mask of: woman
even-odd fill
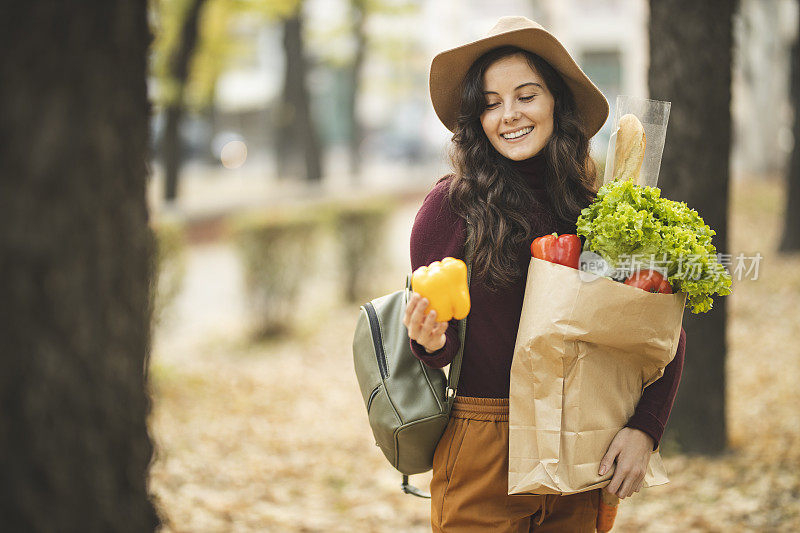
[[[575,220],[596,194],[596,170],[589,156],[589,138],[598,131],[608,116],[608,103],[556,39],[537,24],[523,17],[502,17],[486,38],[438,54],[431,65],[431,97],[439,119],[453,132],[451,158],[455,173],[442,177],[427,196],[416,217],[411,236],[412,269],[449,256],[464,259],[467,220],[471,225],[475,253],[470,287],[471,303],[459,385],[449,424],[435,451],[431,487],[431,520],[433,531],[538,531],[593,532],[601,489],[570,495],[507,495],[508,405],[511,361],[521,312],[532,239],[548,233],[576,233]],[[615,468],[611,483],[605,489],[623,499],[640,489],[652,450],[656,450],[672,405],[683,365],[685,334],[682,330],[676,355],[659,380],[646,389],[628,425],[616,434],[602,462],[600,476]],[[413,292],[403,317],[416,358],[438,369],[450,363],[459,347],[457,321],[437,322],[435,312],[424,314],[428,301]]]

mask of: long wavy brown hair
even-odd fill
[[[448,195],[452,208],[473,227],[471,238],[474,246],[473,271],[483,279],[490,290],[511,285],[524,274],[516,260],[521,246],[529,246],[537,228],[532,228],[525,217],[533,205],[542,205],[509,160],[496,151],[483,131],[480,118],[486,107],[483,84],[484,74],[490,65],[499,59],[518,54],[523,55],[533,70],[541,76],[554,99],[554,124],[552,136],[543,149],[546,170],[545,185],[549,206],[543,206],[557,224],[573,226],[582,209],[588,205],[596,193],[596,168],[589,152],[589,142],[571,92],[560,75],[540,56],[513,46],[504,46],[490,50],[474,62],[468,71],[462,84],[460,109],[449,155],[454,172],[449,185]]]

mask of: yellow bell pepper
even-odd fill
[[[427,299],[429,303],[424,315],[435,309],[437,314],[436,320],[442,322],[448,321],[454,318],[459,320],[465,318],[470,310],[470,298],[468,288],[467,268],[465,262],[452,257],[446,257],[440,261],[435,261],[428,266],[421,266],[412,273],[412,290]]]

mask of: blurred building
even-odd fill
[[[391,0],[385,0],[385,6],[409,6],[401,13],[371,13],[365,21],[369,45],[362,73],[358,114],[367,135],[361,148],[366,158],[411,162],[423,160],[445,165],[445,148],[450,136],[433,111],[428,94],[428,69],[434,54],[483,36],[502,15],[522,15],[534,19],[557,36],[610,101],[612,117],[617,94],[648,97],[647,76],[649,49],[647,0]],[[792,108],[788,98],[789,51],[797,30],[797,9],[795,0],[741,0],[735,23],[736,41],[733,96],[734,133],[732,162],[736,172],[756,173],[781,171],[793,144],[791,132]],[[255,41],[256,53],[227,70],[218,81],[215,112],[207,119],[211,125],[193,125],[189,137],[208,144],[215,136],[237,134],[246,140],[251,154],[269,158],[272,143],[270,123],[279,104],[284,72],[281,24],[249,24],[245,21],[236,28]],[[309,83],[317,126],[327,154],[327,168],[344,169],[336,159],[345,157],[349,129],[345,107],[350,85],[345,71],[355,48],[350,28],[351,4],[346,0],[306,0],[306,47],[312,66]],[[604,157],[611,129],[610,119],[592,142],[594,156]]]
[[[792,130],[794,110],[789,94],[790,62],[791,48],[797,36],[798,22],[797,0],[740,0],[740,11],[735,20],[736,46],[734,56],[733,98],[732,111],[735,126],[732,153],[732,163],[735,174],[743,175],[784,173],[794,144]]]

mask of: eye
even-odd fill
[[[524,101],[528,101],[532,100],[535,96],[536,95],[530,95],[532,96],[520,97],[520,100]]]
[[[485,109],[491,109],[500,104],[498,103],[487,103],[485,107],[487,108]]]

